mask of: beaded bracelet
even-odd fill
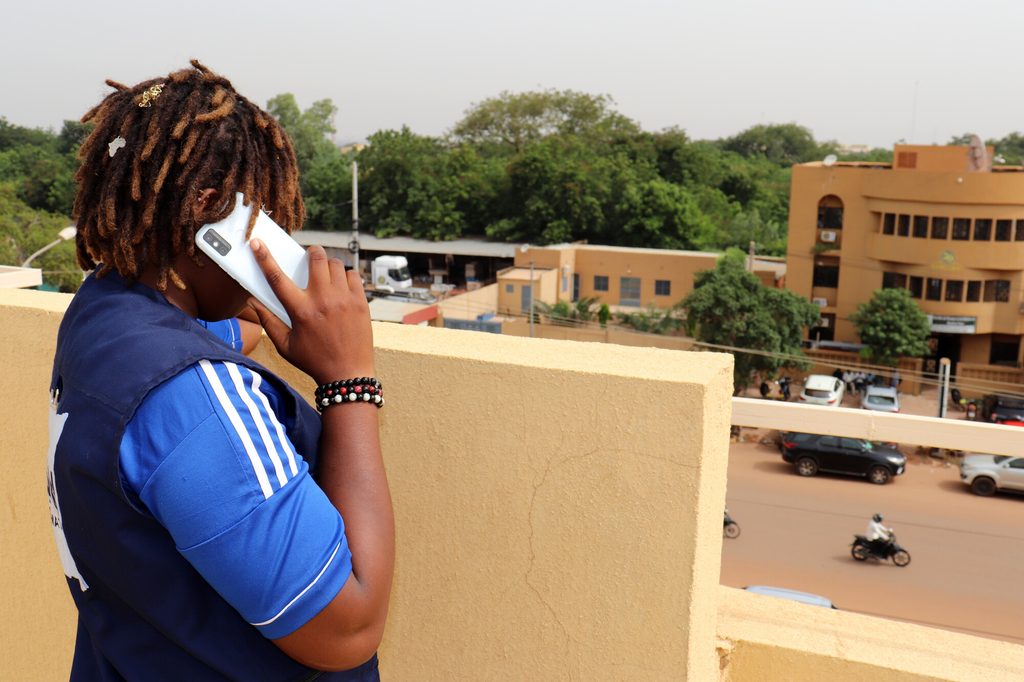
[[[382,408],[384,404],[381,383],[374,377],[361,377],[340,380],[319,385],[315,391],[315,404],[318,411],[322,412],[331,405],[358,402],[365,402],[372,403],[378,408]]]

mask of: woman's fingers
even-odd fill
[[[301,291],[281,269],[262,241],[254,239],[249,242],[256,261],[272,290],[285,308],[289,312],[301,303]]]

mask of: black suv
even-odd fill
[[[982,401],[982,414],[984,419],[995,423],[1020,425],[1024,424],[1024,399],[997,395],[986,395]]]
[[[813,476],[820,471],[861,476],[876,484],[885,484],[895,476],[904,473],[906,465],[906,457],[893,447],[855,438],[792,432],[781,432],[779,445],[784,461],[795,464],[797,474],[804,476]]]

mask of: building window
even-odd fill
[[[909,276],[909,290],[911,298],[919,299],[922,297],[923,287],[923,278],[919,276]]]
[[[609,279],[607,276],[599,275],[594,275],[594,290],[596,291],[607,292],[609,287]]]
[[[507,284],[506,283],[505,288],[506,293],[511,294],[515,293],[514,292],[514,285],[512,284]]]
[[[620,305],[629,306],[639,306],[641,293],[641,278],[637,277],[620,277]]]
[[[884,272],[883,274],[882,289],[902,288],[906,288],[907,280],[907,276],[904,274],[892,272]]]
[[[913,216],[913,230],[912,235],[916,238],[927,238],[928,234],[928,216]]]
[[[993,335],[990,348],[990,355],[989,364],[1016,367],[1019,359],[1020,342],[1019,338],[1008,336]]]
[[[952,239],[955,240],[970,240],[970,219],[964,218],[953,218]]]
[[[908,152],[902,151],[897,154],[897,168],[903,168],[912,169],[916,168],[917,156],[917,152]]]
[[[992,219],[976,219],[974,222],[974,241],[991,241]]]
[[[832,194],[824,197],[819,201],[818,210],[817,227],[821,229],[831,229],[840,230],[843,226],[843,205],[841,200]]]
[[[655,280],[655,296],[671,296],[671,281],[667,280]]]
[[[1009,298],[1010,282],[1007,280],[986,280],[984,284],[984,302],[1008,302]]]
[[[942,280],[937,278],[928,278],[927,282],[926,297],[927,300],[937,301],[941,301],[942,285]]]
[[[817,287],[834,288],[838,288],[839,272],[839,266],[836,260],[815,260],[813,272],[813,286]]]
[[[1007,219],[996,220],[995,239],[997,241],[1011,241],[1012,225],[1012,221]]]
[[[964,280],[947,280],[945,286],[945,301],[950,302],[961,302],[963,297]]]
[[[896,215],[892,213],[885,213],[883,216],[882,228],[883,234],[889,235],[893,235],[895,232]]]
[[[905,214],[900,214],[898,217],[898,222],[897,235],[902,237],[909,236],[910,216]]]
[[[945,217],[933,217],[932,222],[931,239],[940,239],[945,240],[948,236],[948,227],[949,219]]]
[[[966,302],[977,302],[981,300],[982,282],[980,281],[973,280],[967,282]]]
[[[1015,232],[1014,241],[1024,241],[1024,220],[1017,219],[1015,223]]]

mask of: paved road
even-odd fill
[[[759,583],[796,589],[828,596],[839,608],[1024,643],[1024,591],[1021,587],[1021,569],[1024,565],[1024,495],[981,498],[970,494],[959,481],[957,467],[911,455],[907,472],[888,485],[878,487],[858,478],[822,475],[807,479],[797,476],[773,446],[741,443],[731,446],[727,498],[730,513],[743,528],[739,539],[723,539],[722,584],[738,587]],[[871,514],[881,512],[913,559],[907,568],[872,561],[855,563],[848,551],[854,534],[863,534]]]

